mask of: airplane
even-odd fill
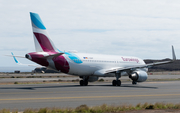
[[[153,66],[166,64],[174,62],[176,60],[175,51],[174,53],[174,48],[172,45],[172,60],[147,64],[141,59],[136,57],[128,56],[109,55],[97,54],[78,53],[73,51],[69,52],[64,52],[56,48],[47,32],[46,28],[43,23],[40,17],[37,13],[34,13],[30,12],[30,15],[34,40],[36,52],[27,53],[24,57],[44,67],[50,68],[61,72],[64,73],[72,75],[78,76],[83,79],[79,82],[80,86],[87,86],[88,82],[92,82],[96,81],[101,77],[115,77],[116,79],[112,81],[112,85],[115,86],[121,86],[121,80],[118,79],[122,76],[127,76],[132,80],[132,84],[137,84],[137,82],[143,82],[147,80],[148,76],[147,72],[149,68]],[[14,58],[16,57],[13,54]]]

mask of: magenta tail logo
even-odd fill
[[[52,45],[51,44],[50,40],[43,34],[38,33],[34,33],[34,34],[40,45],[44,52],[46,52],[55,51]]]

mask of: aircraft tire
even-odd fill
[[[84,82],[83,80],[80,80],[79,84],[80,82],[80,86],[83,86]]]
[[[119,79],[117,82],[117,86],[121,86],[121,81]]]
[[[84,86],[87,86],[88,85],[88,81],[86,79],[84,82]]]
[[[135,85],[138,83],[136,81],[132,81],[132,84]]]
[[[112,83],[113,86],[116,86],[117,85],[117,81],[115,80],[113,80]]]

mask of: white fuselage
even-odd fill
[[[65,57],[69,64],[70,68],[68,75],[69,74],[81,76],[91,76],[95,75],[94,72],[98,70],[105,69],[122,68],[132,66],[141,65],[146,63],[141,59],[136,57],[124,56],[110,55],[96,54],[78,53],[72,53],[74,54],[79,58],[77,59],[73,59],[73,60],[68,57],[68,55],[64,54],[63,56]],[[105,74],[107,75],[102,75],[105,76],[113,76],[116,74]],[[146,71],[148,70],[143,68],[142,70]],[[81,63],[78,63],[78,61],[81,61]]]

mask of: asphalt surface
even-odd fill
[[[31,108],[58,107],[63,108],[70,107],[74,108],[80,105],[85,104],[89,106],[93,106],[105,104],[112,105],[121,105],[130,104],[135,105],[139,103],[143,103],[147,102],[152,104],[156,102],[175,103],[173,104],[180,103],[180,81],[168,81],[164,82],[163,81],[159,82],[148,82],[140,83],[136,85],[132,85],[131,82],[124,82],[121,87],[113,86],[108,82],[99,82],[89,83],[89,86],[79,86],[78,83],[69,83],[47,84],[30,84],[24,85],[26,84],[16,85],[0,85],[0,109],[4,108],[13,110],[14,109],[23,110],[27,108]]]
[[[52,76],[48,78],[0,78],[0,83],[6,83],[21,82],[38,82],[49,81],[53,81],[64,80],[64,81],[68,80],[70,81],[78,79],[80,80],[81,79],[77,76],[73,76],[64,74],[36,74],[38,75],[33,75],[34,76]],[[149,80],[154,79],[180,79],[180,75],[149,75],[148,78]],[[107,81],[111,81],[115,79],[115,77],[99,77],[100,80],[101,78],[105,80],[105,81],[109,80]],[[14,77],[20,76],[24,77],[28,76],[33,76],[32,75],[30,75],[16,74],[18,75],[10,75],[12,76],[16,76]],[[119,79],[122,80],[129,80],[129,77],[125,76],[123,76]],[[8,77],[6,76],[0,76],[1,77]],[[59,76],[58,78],[53,76]]]

